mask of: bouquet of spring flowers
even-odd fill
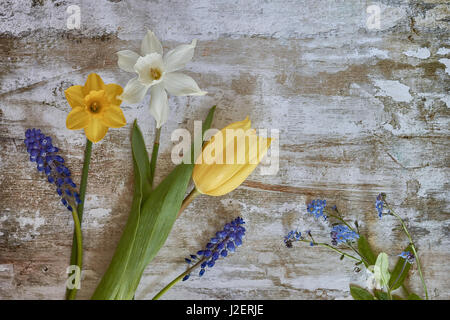
[[[149,111],[155,120],[156,126],[151,157],[147,152],[144,137],[135,119],[130,138],[134,172],[133,200],[126,225],[109,266],[93,294],[91,299],[133,299],[143,273],[164,244],[176,220],[187,206],[199,195],[220,196],[233,191],[252,173],[266,153],[272,140],[257,136],[248,117],[244,120],[233,123],[216,132],[202,148],[203,140],[211,126],[216,107],[210,109],[202,126],[201,136],[196,138],[189,151],[185,149],[183,159],[157,186],[153,186],[162,127],[169,118],[168,94],[178,96],[201,96],[206,94],[191,77],[179,72],[193,57],[196,41],[179,46],[163,55],[162,45],[152,32],[148,31],[142,41],[139,54],[128,49],[117,52],[119,69],[136,74],[123,88],[117,84],[105,84],[100,76],[94,73],[89,75],[84,85],[74,85],[65,90],[66,99],[71,108],[66,120],[66,127],[71,130],[83,130],[87,138],[82,173],[78,191],[66,162],[52,142],[52,138],[43,134],[39,129],[26,130],[25,144],[32,162],[36,162],[38,171],[45,174],[49,183],[54,184],[62,203],[72,214],[74,222],[74,233],[69,277],[67,288],[67,299],[75,299],[80,286],[83,262],[82,219],[93,145],[103,140],[109,128],[119,128],[126,125],[126,119],[120,107],[122,103],[134,104],[142,101],[148,91],[151,95]],[[156,300],[179,280],[187,280],[194,269],[200,268],[199,276],[203,275],[207,268],[212,268],[219,258],[223,258],[240,246],[245,233],[244,220],[239,217],[229,223],[211,239],[204,249],[186,259],[188,266],[187,270],[155,296]],[[188,186],[192,177],[195,187],[188,192]]]

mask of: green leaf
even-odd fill
[[[362,234],[358,240],[358,250],[360,253],[365,259],[363,259],[365,266],[367,267],[371,265],[374,265],[376,261],[376,257],[371,248],[367,240]]]
[[[134,191],[132,205],[129,217],[125,226],[123,233],[110,264],[100,283],[93,294],[92,299],[105,299],[107,300],[114,299],[119,289],[119,285],[123,278],[129,261],[129,257],[135,240],[136,233],[140,218],[140,210],[143,197],[148,197],[151,191],[151,187],[148,180],[149,168],[148,154],[145,147],[145,143],[141,132],[135,120],[133,127],[131,140],[134,170]]]
[[[414,293],[410,293],[407,299],[408,300],[423,300],[421,297]]]
[[[387,288],[388,288],[389,283],[390,275],[388,268],[389,268],[389,263],[388,256],[386,253],[382,252],[378,255],[374,268],[374,276],[378,283]]]
[[[140,192],[141,196],[135,194],[135,198],[140,198],[140,206],[134,205],[118,247],[112,261],[99,286],[94,294],[93,299],[132,299],[136,290],[143,272],[146,267],[156,255],[165,242],[177,217],[193,171],[194,161],[189,164],[180,164],[152,191],[147,179],[149,175],[148,171],[150,167],[148,163],[148,156],[143,156],[146,151],[145,145],[141,139],[142,135],[136,133],[137,139],[132,144],[135,163],[139,171],[140,180],[140,188],[135,189],[135,193]],[[202,128],[203,134],[211,125],[215,109],[215,105],[210,110]]]
[[[411,266],[404,258],[399,257],[399,258],[391,274],[391,277],[389,283],[390,290],[395,290],[399,288],[403,283],[407,276]],[[404,251],[412,251],[410,244]]]
[[[355,300],[374,300],[374,298],[372,294],[366,290],[362,288],[352,285],[350,285],[350,292],[352,296]]]
[[[378,290],[374,292],[375,296],[378,300],[390,300],[388,294],[386,292],[380,291],[378,291]]]

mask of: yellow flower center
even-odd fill
[[[108,108],[110,103],[109,103],[108,99],[104,90],[91,90],[88,95],[86,95],[84,99],[85,103],[85,110],[92,115],[97,117],[101,117],[104,111]]]
[[[99,102],[95,101],[89,106],[89,111],[93,113],[97,113],[100,112],[101,106]]]
[[[161,69],[155,68],[150,68],[150,76],[152,80],[158,80],[160,79],[162,74],[160,70]]]

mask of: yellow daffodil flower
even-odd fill
[[[233,123],[227,126],[215,134],[208,143],[206,143],[201,153],[197,159],[193,172],[193,178],[197,191],[203,194],[214,196],[220,196],[230,192],[239,186],[253,171],[267,152],[272,139],[268,138],[258,137],[255,130],[251,128],[251,123],[248,117],[245,120]]]
[[[88,77],[84,86],[78,85],[72,86],[65,90],[65,95],[68,102],[72,109],[68,115],[66,121],[67,129],[74,130],[84,129],[86,136],[91,142],[96,143],[103,139],[109,128],[118,128],[126,125],[126,120],[120,106],[122,101],[117,97],[122,94],[123,90],[121,86],[117,84],[105,84],[99,75],[92,73]]]

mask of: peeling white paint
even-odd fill
[[[377,48],[371,48],[369,52],[370,52],[371,55],[379,58],[388,59],[389,57],[389,52],[385,50],[381,50]]]
[[[450,59],[446,58],[441,58],[443,59],[439,59],[439,62],[443,63],[446,67],[445,72],[450,75]]]
[[[441,49],[440,47],[436,53],[438,55],[446,55],[450,53],[450,49],[445,47],[441,47]]]
[[[410,88],[396,80],[395,81],[391,80],[375,80],[374,82],[375,86],[381,88],[377,94],[381,96],[387,96],[391,97],[394,101],[399,102],[410,102],[413,98],[409,92]]]
[[[429,49],[425,47],[421,48],[416,49],[418,50],[410,50],[403,52],[404,54],[408,56],[417,58],[421,59],[425,59],[429,58],[431,54]]]

